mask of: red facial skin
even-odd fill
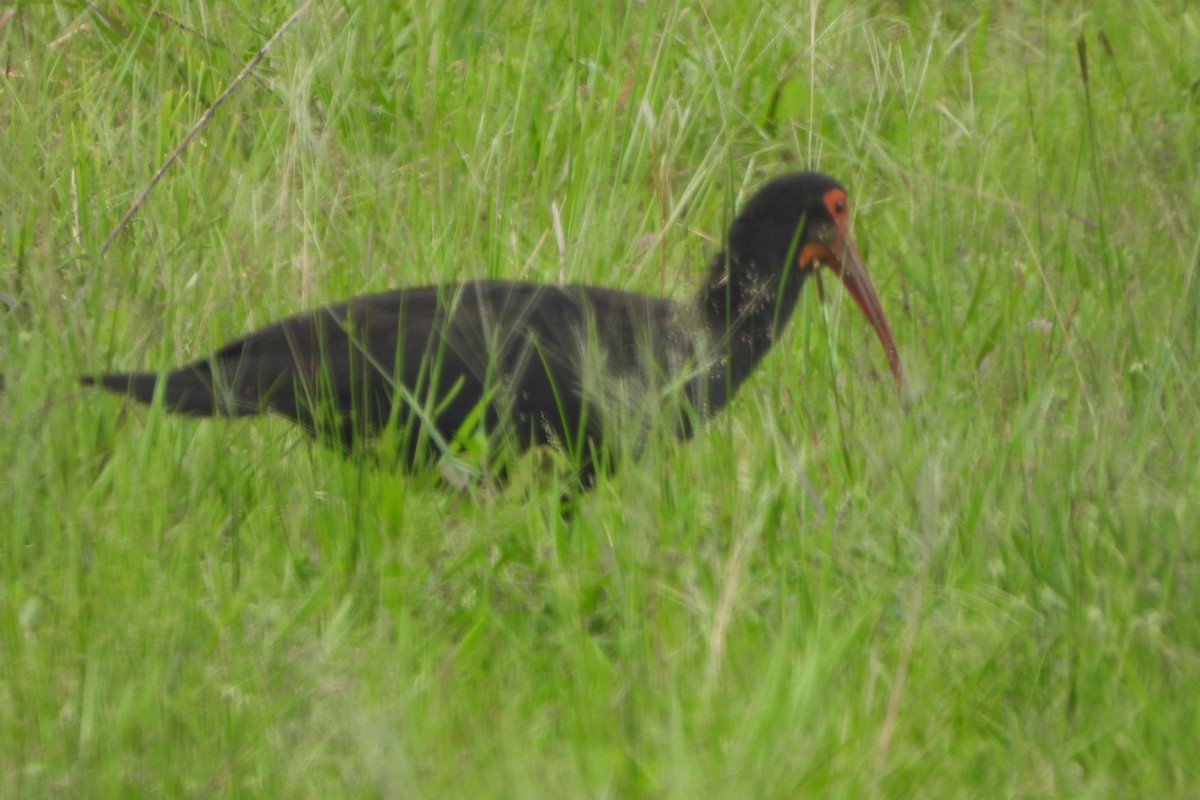
[[[825,264],[838,276],[875,330],[883,346],[898,389],[903,390],[904,378],[896,344],[881,304],[849,231],[849,201],[843,189],[835,188],[825,194],[824,203],[835,223],[836,235],[832,244],[811,241],[800,251],[799,262],[801,268],[812,268],[819,264]]]

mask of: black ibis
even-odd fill
[[[221,346],[213,355],[167,372],[119,372],[86,376],[82,380],[148,403],[159,395],[166,410],[194,416],[279,414],[298,423],[315,436],[351,452],[384,431],[396,431],[400,456],[408,467],[433,463],[482,430],[488,452],[516,454],[535,444],[557,444],[573,457],[581,484],[592,485],[598,467],[613,465],[623,449],[643,447],[652,429],[690,438],[697,423],[723,407],[776,341],[792,314],[805,280],[822,264],[836,273],[877,332],[897,385],[903,387],[902,367],[888,321],[849,232],[850,203],[839,182],[818,172],[797,172],[770,181],[745,204],[727,232],[724,250],[711,259],[696,298],[686,303],[608,288],[483,280],[403,289],[359,297],[288,317]]]

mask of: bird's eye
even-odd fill
[[[846,208],[846,201],[843,199],[839,199],[836,201],[835,208],[837,213],[844,213]]]

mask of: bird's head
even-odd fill
[[[903,373],[895,342],[882,306],[850,234],[850,203],[846,190],[833,178],[818,172],[797,172],[771,181],[748,201],[729,230],[729,250],[741,263],[752,266],[757,280],[798,287],[822,266],[826,266],[838,276],[873,327],[885,350],[897,386],[903,386]]]

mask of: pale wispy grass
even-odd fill
[[[1197,783],[1200,553],[1199,316],[1200,15],[1189,6],[1096,2],[1085,13],[1027,2],[947,9],[919,3],[694,6],[653,1],[643,4],[388,4],[313,7],[212,119],[105,257],[99,246],[172,148],[295,6],[284,4],[175,6],[40,4],[0,15],[0,115],[7,133],[0,163],[0,457],[0,795],[818,797],[1189,797]],[[854,231],[893,325],[912,388],[907,410],[897,400],[872,332],[828,275],[823,306],[810,286],[785,338],[727,409],[685,447],[653,447],[585,498],[572,525],[559,518],[554,457],[521,460],[509,488],[456,492],[437,478],[343,459],[277,419],[197,422],[78,389],[75,376],[108,368],[162,368],[202,356],[227,339],[301,308],[391,286],[484,277],[580,281],[688,298],[737,205],[765,179],[804,166],[838,175],[856,204]]]

